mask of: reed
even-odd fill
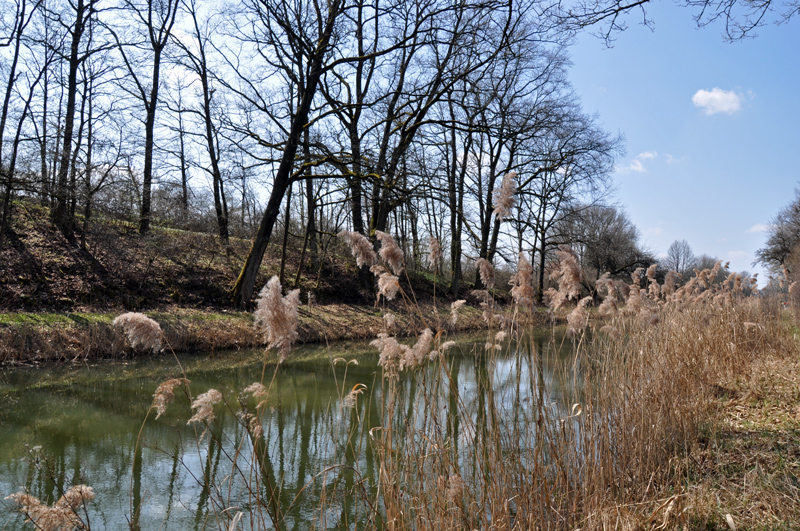
[[[797,355],[779,300],[765,296],[747,296],[743,283],[718,264],[681,285],[673,273],[659,286],[653,269],[636,271],[629,285],[604,277],[597,282],[600,293],[583,296],[579,285],[582,274],[572,253],[564,248],[551,276],[560,286],[549,293],[550,312],[568,325],[571,338],[561,339],[554,329],[546,343],[533,341],[534,331],[520,325],[519,315],[531,313],[531,268],[523,256],[512,282],[514,305],[501,309],[487,290],[475,293],[486,318],[486,345],[461,354],[448,337],[448,328],[459,321],[464,301],[451,303],[449,320],[430,324],[408,343],[396,335],[400,316],[386,312],[382,332],[371,342],[381,362],[377,381],[356,381],[347,371],[357,360],[330,359],[332,370],[344,363],[338,399],[327,406],[320,440],[326,440],[314,474],[290,497],[270,442],[276,375],[286,367],[280,362],[258,382],[240,390],[208,390],[193,397],[187,377],[170,379],[155,390],[153,407],[160,416],[168,407],[184,407],[187,420],[196,428],[195,457],[181,456],[180,461],[201,486],[213,525],[220,529],[286,529],[298,527],[296,509],[310,499],[316,508],[303,524],[316,529],[463,530],[475,529],[522,530],[691,529],[730,520],[710,500],[708,485],[699,480],[698,458],[713,452],[712,441],[720,440],[721,393],[747,378],[751,367],[779,351]],[[257,320],[267,342],[276,349],[281,362],[291,357],[290,345],[296,338],[296,296],[283,296],[275,278],[262,293]],[[477,389],[465,389],[454,359],[458,354],[472,357]],[[238,418],[235,430],[224,430],[216,419],[223,408]],[[403,270],[397,253],[380,254],[396,274]],[[176,388],[181,387],[189,399],[185,406],[170,404]],[[544,366],[559,363],[555,378],[545,378]],[[373,263],[375,275],[395,276]],[[227,473],[219,475],[211,470],[215,469],[225,460]],[[566,345],[570,349],[568,358],[556,358]],[[597,310],[590,309],[594,299],[604,299]]]
[[[512,281],[518,303],[501,316],[488,291],[480,294],[492,330],[484,348],[472,352],[480,389],[475,396],[465,395],[453,371],[451,343],[444,332],[425,330],[408,346],[386,332],[372,342],[379,354],[382,373],[381,393],[367,395],[365,383],[342,381],[340,403],[329,410],[330,455],[318,474],[304,488],[302,494],[319,497],[314,528],[338,527],[329,518],[347,506],[347,521],[359,528],[394,529],[644,529],[689,526],[697,500],[690,488],[695,472],[692,460],[719,415],[718,389],[726,382],[742,378],[751,362],[782,346],[780,325],[765,298],[745,297],[734,279],[715,284],[716,271],[708,270],[680,288],[658,286],[652,271],[638,271],[625,289],[609,279],[603,279],[605,321],[589,320],[590,297],[579,298],[579,271],[573,255],[565,250],[554,274],[562,293],[551,292],[552,312],[567,312],[573,353],[561,367],[557,381],[545,382],[542,367],[557,345],[547,352],[530,340],[531,331],[520,329],[514,316],[527,309],[530,276],[524,263]],[[293,501],[281,499],[281,479],[275,475],[265,437],[267,411],[261,405],[238,412],[246,438],[230,439],[239,484],[258,507],[239,519],[258,529],[288,528]],[[221,529],[228,529],[237,513],[224,512],[234,501],[222,497],[215,503]],[[513,360],[512,386],[502,383],[500,358]],[[211,437],[225,438],[214,430],[211,414],[197,419]],[[356,404],[367,400],[364,411],[377,409],[378,425],[370,424]],[[378,464],[375,474],[361,468],[366,453]],[[271,383],[261,382],[259,404],[270,394]],[[454,317],[463,302],[451,307]]]

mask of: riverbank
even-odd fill
[[[689,482],[683,492],[677,493],[679,505],[690,508],[687,513],[695,523],[703,525],[705,529],[762,529],[767,530],[798,529],[800,525],[800,357],[795,346],[784,350],[775,350],[760,358],[752,360],[748,370],[743,371],[746,376],[731,380],[722,380],[717,384],[718,414],[696,442],[685,463],[693,480]]]
[[[120,313],[85,313],[0,313],[0,364],[27,364],[127,358],[142,354],[130,347],[123,334],[112,325],[113,319]],[[176,307],[144,313],[159,323],[164,333],[167,349],[183,352],[232,350],[264,346],[264,338],[254,330],[252,313],[223,310],[196,310]],[[386,308],[346,304],[303,306],[299,308],[299,343],[311,343],[355,339],[369,339],[386,330],[383,318]],[[455,332],[477,330],[485,327],[481,311],[473,307],[462,306],[456,325],[449,324],[449,304],[435,305],[427,302],[412,312],[404,311],[399,304],[392,311],[396,318],[393,332],[399,335],[413,335],[428,327]]]

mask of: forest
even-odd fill
[[[259,0],[219,3],[190,1],[17,0],[2,11],[2,112],[0,126],[1,249],[12,222],[15,197],[47,206],[52,224],[85,252],[95,218],[129,221],[145,236],[154,226],[216,234],[224,247],[232,236],[254,242],[231,293],[236,307],[250,303],[267,244],[298,247],[315,265],[340,230],[352,230],[375,241],[376,231],[392,232],[407,252],[412,268],[422,267],[431,237],[445,246],[442,272],[454,297],[464,281],[480,285],[480,278],[468,264],[480,259],[511,270],[522,252],[537,269],[537,301],[542,302],[546,265],[560,245],[571,244],[597,279],[604,271],[620,277],[655,260],[639,243],[637,230],[610,199],[612,165],[624,149],[624,138],[604,131],[597,118],[584,113],[568,79],[570,38],[586,27],[608,37],[624,29],[623,17],[647,16],[643,4],[601,3],[568,10],[537,1],[465,2],[341,1],[324,4]],[[767,3],[743,11],[721,2],[704,4],[726,18],[730,38],[739,38],[772,7]],[[498,211],[498,201],[513,194],[514,204]]]

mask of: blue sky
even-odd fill
[[[705,253],[731,262],[731,270],[758,272],[762,287],[767,279],[761,267],[751,265],[755,251],[765,243],[763,228],[780,208],[791,201],[800,182],[800,19],[785,25],[760,27],[757,37],[732,44],[723,40],[720,24],[697,29],[690,10],[663,1],[648,7],[648,14],[655,24],[655,32],[636,23],[641,19],[629,18],[629,29],[618,35],[612,49],[590,35],[582,35],[570,50],[573,66],[569,75],[586,113],[598,113],[598,120],[610,133],[622,132],[626,138],[626,156],[620,158],[614,176],[616,188],[612,200],[622,207],[639,229],[645,246],[658,255],[665,254],[672,241],[686,238],[696,255]]]

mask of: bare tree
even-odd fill
[[[66,104],[62,139],[60,149],[58,172],[56,179],[54,193],[55,205],[51,213],[54,222],[66,236],[72,237],[73,225],[73,218],[69,207],[71,202],[69,183],[71,164],[73,157],[73,137],[75,125],[75,116],[78,87],[78,76],[80,65],[92,55],[106,48],[87,45],[84,41],[84,35],[98,15],[98,6],[101,0],[78,0],[69,4],[72,10],[69,14],[73,16],[73,22],[69,25],[63,22],[66,16],[52,11],[49,18],[51,23],[64,26],[69,44],[67,81],[66,86]]]
[[[284,49],[294,49],[300,56],[301,69],[296,73],[301,77],[296,77],[294,67],[284,64],[285,68],[295,79],[299,103],[296,109],[290,111],[290,123],[267,205],[251,249],[233,290],[234,306],[243,307],[250,299],[254,289],[256,277],[274,226],[280,212],[280,206],[293,179],[294,159],[305,128],[323,69],[323,63],[328,54],[330,41],[337,21],[346,8],[343,0],[334,0],[325,6],[317,3],[308,6],[301,0],[290,2],[265,0],[251,3],[252,12],[259,17],[256,22],[263,25],[263,36],[266,40],[261,43],[275,51],[274,61],[297,61],[297,56],[286,58]],[[298,25],[297,20],[305,15],[307,8],[313,17],[312,24]]]
[[[198,117],[202,125],[204,143],[209,162],[204,168],[211,177],[215,211],[220,240],[227,245],[229,236],[227,200],[220,163],[220,150],[218,132],[218,124],[214,118],[213,101],[214,91],[211,85],[213,76],[210,71],[207,53],[211,36],[214,32],[214,28],[200,21],[195,0],[189,0],[183,3],[191,19],[192,26],[191,43],[176,38],[177,44],[182,52],[179,63],[196,77],[200,84],[200,105],[196,108],[185,109]],[[181,143],[183,141],[183,128],[180,132]],[[181,116],[182,108],[179,112],[179,120]]]
[[[81,67],[83,72],[82,79],[81,129],[85,129],[85,147],[82,154],[83,158],[79,161],[77,148],[73,163],[73,173],[80,173],[83,195],[83,223],[80,235],[80,245],[85,251],[90,222],[93,212],[93,201],[95,196],[108,182],[110,177],[118,171],[120,163],[124,159],[125,127],[116,121],[117,104],[112,92],[105,90],[113,84],[111,74],[117,65],[93,57],[83,63]],[[77,162],[81,162],[81,170],[77,170]],[[78,134],[79,142],[82,135]]]
[[[620,152],[621,138],[610,137],[594,124],[593,119],[582,114],[574,102],[567,102],[558,112],[557,126],[547,129],[542,136],[533,140],[522,158],[529,161],[520,172],[522,177],[518,186],[523,215],[520,219],[534,234],[532,254],[536,255],[538,266],[537,302],[541,304],[544,285],[545,264],[551,249],[563,243],[568,243],[556,229],[566,218],[575,213],[575,206],[580,203],[592,205],[599,201],[608,190],[609,176],[615,156]]]
[[[591,282],[607,272],[613,277],[622,276],[626,277],[638,267],[647,267],[656,262],[653,255],[640,247],[639,233],[637,228],[624,212],[613,207],[598,205],[585,206],[580,205],[559,229],[565,236],[572,248],[577,251],[584,271]]]
[[[145,114],[143,122],[145,130],[143,180],[139,232],[144,235],[149,232],[151,213],[151,193],[153,177],[153,154],[155,142],[154,132],[156,121],[156,112],[159,105],[159,92],[161,84],[161,64],[165,48],[169,42],[178,11],[179,0],[123,0],[122,20],[126,22],[135,21],[139,27],[140,36],[131,42],[122,42],[116,31],[115,37],[132,85],[126,90],[142,104]]]
[[[693,17],[699,28],[720,22],[724,27],[724,37],[730,41],[737,41],[753,36],[758,28],[768,23],[786,23],[800,13],[800,2],[796,0],[686,0],[683,5],[693,10]],[[648,16],[647,7],[651,0],[591,0],[582,2],[565,4],[561,2],[555,2],[544,9],[545,15],[552,19],[552,23],[563,31],[570,33],[583,28],[592,27],[597,35],[609,42],[614,39],[615,34],[627,28],[627,15],[633,12],[638,14],[641,24],[652,28],[653,21]]]
[[[40,82],[45,70],[41,68],[36,79],[28,79],[28,94],[17,117],[17,124],[12,142],[11,152],[7,157],[4,150],[4,140],[6,129],[9,119],[12,93],[20,88],[16,87],[20,75],[17,70],[22,47],[23,35],[27,27],[33,18],[38,4],[29,9],[28,5],[26,0],[20,0],[15,3],[14,14],[7,41],[0,43],[0,47],[11,46],[13,50],[3,97],[2,108],[0,112],[0,185],[3,189],[2,214],[0,221],[0,250],[3,246],[6,232],[11,224],[11,199],[14,191],[16,178],[15,171],[20,141],[24,122],[29,114],[31,103],[36,85]],[[29,78],[29,73],[25,72],[24,76]]]
[[[668,249],[666,257],[662,261],[664,267],[669,270],[673,270],[686,277],[690,274],[692,270],[696,265],[696,259],[688,242],[685,240],[675,240]]]

